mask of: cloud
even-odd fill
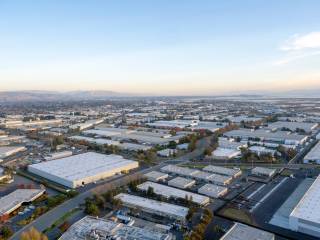
[[[282,59],[273,62],[273,65],[279,66],[288,64],[294,61],[296,61],[310,57],[318,55],[320,55],[320,32],[311,32],[303,35],[299,34],[296,34],[292,36],[287,40],[285,42],[280,48],[281,51],[285,53]]]
[[[320,32],[313,32],[303,35],[296,34],[287,40],[283,46],[280,49],[284,51],[295,51],[300,50],[315,49],[320,48]]]
[[[316,55],[320,55],[320,51],[311,51],[313,52],[303,53],[299,53],[291,54],[287,56],[280,60],[274,62],[273,64],[278,66],[287,64],[291,62],[295,61],[309,57],[316,56]]]

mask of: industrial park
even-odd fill
[[[100,0],[57,0],[53,1],[33,0],[0,0],[0,240],[320,240],[320,0],[227,0],[163,0],[159,1],[141,0],[104,1]]]
[[[11,231],[10,239],[18,240],[27,232],[35,229],[51,239],[178,239],[253,239],[320,239],[319,201],[320,125],[319,100],[266,98],[262,103],[257,97],[221,98],[173,98],[140,98],[108,100],[107,104],[102,101],[90,107],[80,103],[67,104],[63,108],[54,106],[48,108],[39,103],[36,111],[30,111],[28,104],[18,109],[3,102],[0,121],[1,133],[1,194],[0,199],[1,229]]]

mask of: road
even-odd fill
[[[81,193],[75,197],[71,199],[52,209],[38,218],[15,233],[10,239],[13,240],[19,240],[21,233],[33,227],[40,231],[43,231],[48,228],[54,223],[62,216],[73,209],[84,203],[86,198],[91,197],[95,194],[105,192],[114,188],[125,185],[132,180],[139,177],[145,173],[153,170],[157,170],[164,166],[169,164],[173,164],[184,163],[189,161],[202,155],[205,148],[209,145],[210,141],[210,136],[199,140],[195,151],[186,154],[182,156],[175,159],[171,159],[163,162],[155,166],[150,167],[134,173],[117,177],[110,180],[87,191]]]

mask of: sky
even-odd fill
[[[239,92],[276,91],[320,88],[320,1],[316,0],[218,0],[99,0],[0,0],[0,91],[33,90],[71,91],[78,90],[106,90],[124,93],[164,95],[204,95]]]

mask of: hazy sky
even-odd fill
[[[207,0],[144,0],[100,0],[38,0],[0,0],[0,90],[110,90],[122,92],[157,94],[208,94],[249,90],[277,90],[320,87],[320,0],[294,0]]]

